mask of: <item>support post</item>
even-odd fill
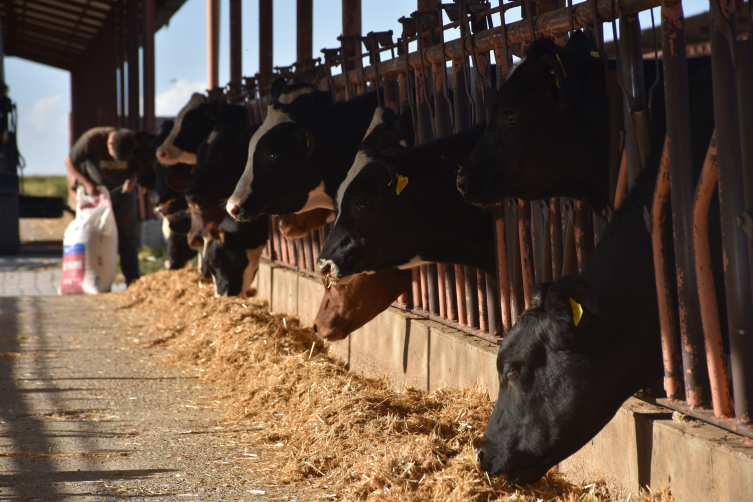
[[[212,90],[219,87],[219,0],[207,0],[207,75],[208,89]]]
[[[143,129],[147,132],[156,133],[155,114],[155,56],[154,47],[155,15],[156,7],[155,0],[144,0],[144,15],[143,72],[143,108],[144,118]]]
[[[313,0],[297,0],[297,8],[296,27],[297,31],[296,44],[296,58],[298,63],[302,64],[306,61],[312,59],[313,33]]]
[[[229,9],[230,21],[229,25],[230,49],[230,84],[239,85],[242,83],[242,5],[241,0],[229,0]]]
[[[139,78],[139,17],[138,2],[133,0],[128,2],[127,7],[127,15],[128,21],[127,30],[128,76],[127,80],[128,112],[128,127],[137,132],[141,127],[140,121]]]
[[[259,72],[264,83],[273,72],[273,5],[272,0],[259,0]],[[268,89],[262,89],[266,93]]]

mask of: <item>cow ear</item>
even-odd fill
[[[539,75],[543,83],[544,91],[552,100],[556,105],[561,106],[567,101],[567,91],[570,86],[567,72],[560,55],[556,54],[547,54],[541,57],[538,62],[539,68]]]
[[[174,190],[178,192],[186,192],[189,188],[193,180],[192,176],[181,173],[170,172],[165,175],[165,181],[168,186]]]
[[[554,282],[545,282],[536,285],[532,294],[532,299],[529,308],[538,308],[542,306],[543,302],[546,297],[548,291],[553,283]]]
[[[577,345],[584,339],[586,330],[594,313],[590,299],[590,294],[588,284],[584,279],[578,276],[573,276],[562,279],[550,287],[543,302],[553,328],[549,333],[550,343],[556,350],[564,350]]]
[[[208,233],[211,238],[217,241],[224,246],[225,240],[225,231],[219,228],[217,224],[212,222],[206,223],[206,229]]]
[[[596,51],[595,44],[580,30],[575,30],[568,40],[565,46],[566,51],[572,54],[584,56],[591,56],[591,53]]]

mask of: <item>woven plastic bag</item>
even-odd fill
[[[118,234],[109,190],[103,186],[98,187],[100,194],[96,196],[87,195],[80,185],[77,191],[77,206],[76,217],[67,227],[64,238],[63,272],[59,290],[59,294],[95,294],[109,291],[115,278],[117,266]]]

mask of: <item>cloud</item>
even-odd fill
[[[41,98],[34,103],[28,113],[26,120],[32,126],[39,132],[52,132],[63,133],[67,132],[67,114],[64,109],[63,97],[60,95]]]
[[[157,95],[155,104],[157,116],[165,117],[174,117],[189,100],[192,94],[196,92],[201,93],[205,93],[207,87],[206,82],[190,82],[186,79],[178,79],[171,88]]]

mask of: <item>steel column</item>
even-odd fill
[[[737,81],[731,47],[722,29],[724,22],[736,27],[735,3],[722,1],[712,9],[711,41],[715,123],[717,132],[719,187],[725,266],[725,283],[736,418],[740,424],[749,426],[751,422],[751,406],[753,402],[753,371],[748,367],[753,353],[753,341],[749,339],[753,333],[753,301],[751,293],[750,264],[748,260],[748,248],[749,242],[743,229],[737,227],[738,218],[745,213],[745,193],[743,173]],[[750,93],[752,89],[744,89],[743,93]],[[750,138],[745,138],[745,142],[750,142]]]
[[[127,30],[128,74],[128,127],[135,131],[140,130],[141,126],[140,122],[139,77],[139,17],[138,2],[135,0],[130,0],[127,5],[128,28]]]
[[[259,72],[264,81],[273,73],[273,4],[272,0],[259,0]],[[267,92],[267,88],[262,91]]]
[[[230,83],[234,85],[240,85],[242,82],[242,62],[243,58],[242,43],[242,4],[241,0],[229,0],[229,14],[230,20],[229,24],[230,52]]]
[[[143,76],[143,112],[144,116],[143,125],[143,130],[152,133],[156,133],[155,120],[155,65],[154,44],[155,22],[156,5],[155,0],[144,0],[144,13]]]
[[[518,199],[518,222],[520,253],[522,281],[525,303],[525,309],[529,308],[531,302],[533,289],[535,282],[534,257],[532,240],[531,219],[530,202]]]
[[[619,19],[620,32],[619,45],[621,64],[621,83],[627,94],[623,98],[626,136],[625,141],[625,148],[627,152],[627,164],[628,184],[629,188],[633,187],[644,165],[650,149],[650,123],[648,115],[644,78],[640,22],[637,15],[622,15]]]
[[[212,90],[219,87],[219,27],[220,7],[219,0],[207,0],[207,81],[208,89]]]
[[[313,0],[297,0],[296,7],[296,59],[299,64],[303,64],[306,61],[312,59],[313,55],[312,47],[313,45]]]
[[[688,78],[683,8],[680,0],[664,0],[662,4],[662,41],[665,76],[665,90],[667,125],[667,151],[670,171],[672,220],[675,246],[675,262],[677,278],[679,318],[687,403],[693,408],[703,406],[706,401],[703,390],[707,383],[705,360],[701,356],[703,348],[703,337],[699,309],[692,243],[692,206],[695,184],[692,174],[692,158]]]

